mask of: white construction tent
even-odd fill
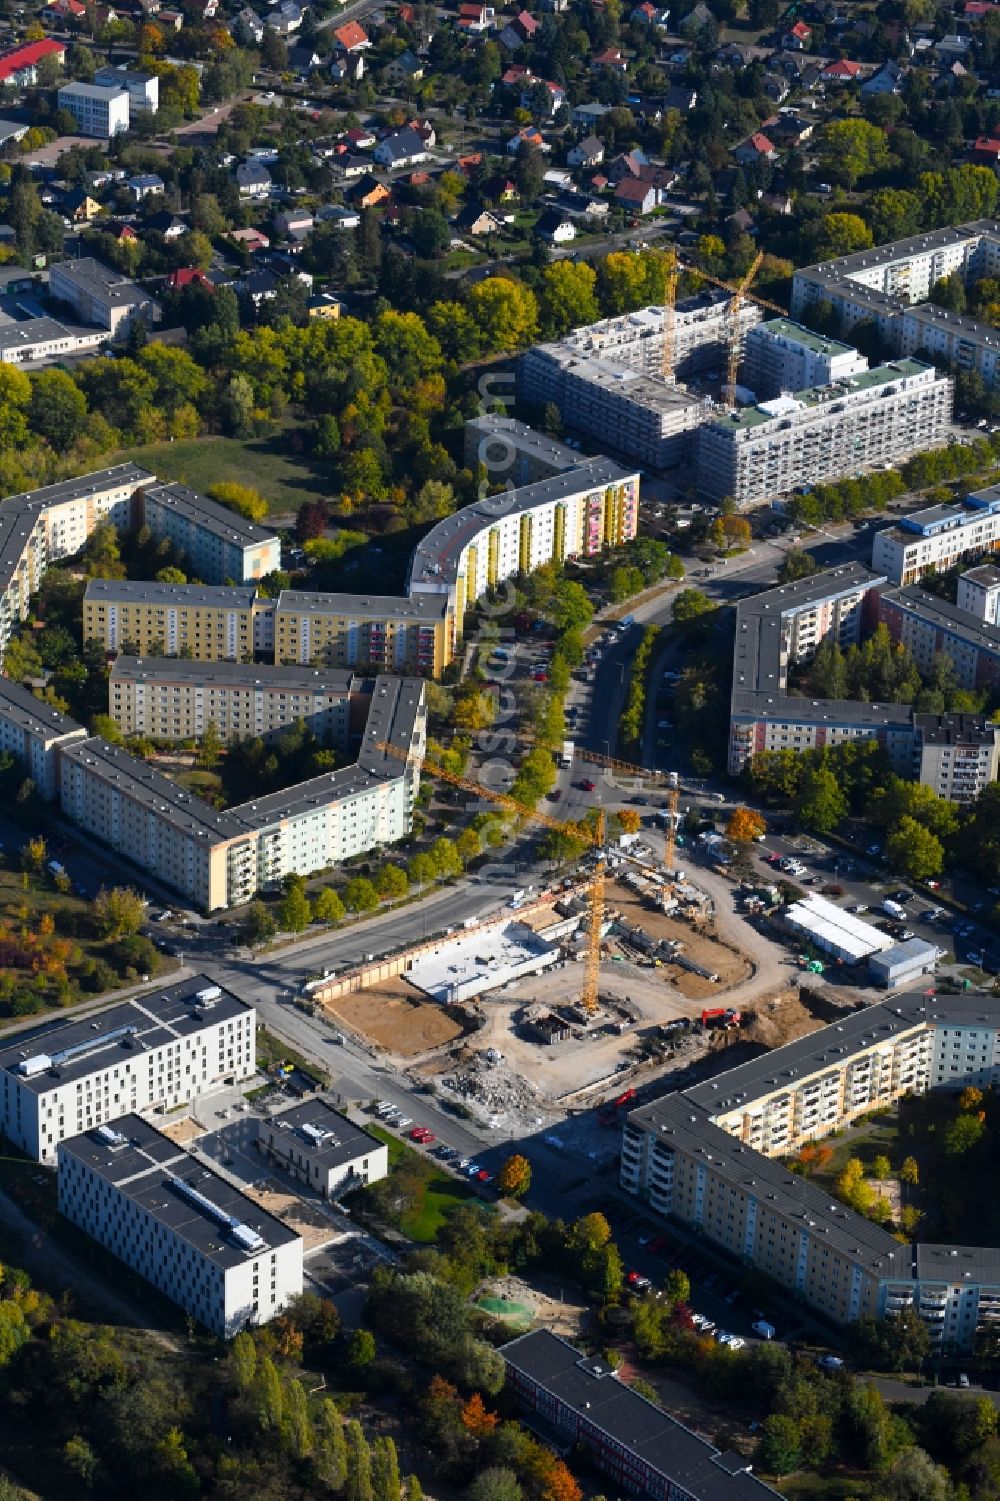
[[[859,963],[870,955],[891,948],[894,941],[874,926],[819,895],[810,894],[786,909],[783,920],[789,929],[819,949],[847,964]]]
[[[504,925],[447,940],[416,959],[406,973],[407,980],[436,1000],[446,1003],[464,1001],[526,975],[538,974],[560,962],[559,945],[548,943],[525,924],[512,920]]]

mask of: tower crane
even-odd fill
[[[423,773],[487,800],[515,815],[543,825],[558,832],[578,838],[596,851],[596,861],[590,886],[584,980],[581,1003],[586,1013],[592,1016],[599,1008],[600,943],[604,912],[605,864],[603,855],[606,827],[604,810],[600,808],[595,826],[573,822],[562,822],[476,780],[449,771],[435,762],[425,760],[422,765]],[[378,742],[375,748],[400,760],[406,760],[406,752],[386,742]]]
[[[662,369],[663,379],[671,384],[675,381],[676,305],[676,297],[679,272],[679,263],[675,251],[668,251],[664,285],[663,324]]]
[[[743,302],[763,260],[764,252],[759,250],[750,267],[734,291],[730,303],[729,312],[730,328],[727,366],[726,397],[727,404],[731,409],[736,407],[736,389],[740,350],[740,312]]]

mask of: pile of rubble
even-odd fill
[[[490,1122],[498,1122],[510,1117],[537,1113],[537,1088],[509,1067],[494,1049],[465,1056],[455,1071],[438,1079],[439,1087],[453,1093]]]

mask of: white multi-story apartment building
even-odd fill
[[[977,372],[990,387],[1000,379],[1000,335],[992,327],[926,302],[937,281],[956,274],[963,283],[997,275],[1000,268],[1000,221],[980,220],[935,230],[795,271],[791,308],[793,316],[803,316],[811,304],[828,303],[840,321],[842,334],[847,336],[854,325],[863,321],[874,323],[882,340],[898,355],[939,359],[953,368]]]
[[[1000,1022],[983,995],[933,996],[922,990],[843,1016],[833,1024],[694,1087],[665,1097],[630,1114],[623,1135],[620,1183],[655,1211],[696,1229],[745,1263],[749,1262],[839,1323],[913,1306],[928,1325],[935,1350],[971,1350],[977,1333],[993,1328],[1000,1314],[1000,1262],[995,1248],[902,1245],[886,1231],[832,1199],[822,1188],[787,1170],[780,1159],[866,1113],[933,1088],[993,1087],[1000,1078]]]
[[[423,682],[415,679],[381,677],[374,681],[356,763],[220,812],[126,751],[96,736],[68,743],[61,750],[58,791],[63,812],[81,827],[207,911],[243,904],[261,890],[275,889],[287,873],[305,874],[341,863],[368,850],[397,842],[409,833],[426,741],[426,714]]]
[[[183,485],[170,483],[149,486],[143,494],[143,521],[157,540],[170,540],[189,560],[191,571],[207,583],[220,585],[257,580],[280,568],[280,540],[274,533],[257,523],[250,522],[233,509],[203,496]]]
[[[159,78],[152,74],[109,65],[96,70],[94,77],[94,84],[108,88],[125,88],[129,97],[130,114],[141,113],[157,113],[159,102]]]
[[[700,493],[715,500],[730,498],[747,508],[791,493],[796,487],[855,476],[944,443],[952,414],[953,388],[951,380],[923,362],[901,359],[888,365],[849,376],[830,385],[776,398],[708,422],[699,432],[697,480]]]
[[[0,751],[13,753],[24,765],[26,775],[30,776],[41,796],[52,801],[57,791],[59,749],[74,740],[86,737],[86,731],[66,716],[40,700],[20,684],[0,675]]]
[[[897,523],[878,532],[873,541],[873,568],[882,573],[894,584],[913,584],[927,571],[943,572],[967,558],[986,557],[1000,549],[1000,485],[968,494],[960,501],[935,505],[902,517]]]
[[[128,89],[117,85],[104,86],[74,82],[58,88],[58,106],[72,114],[80,134],[104,139],[109,139],[128,130],[130,119],[130,97]]]
[[[364,684],[349,672],[259,664],[252,667],[233,661],[196,663],[184,658],[119,656],[112,666],[109,683],[109,713],[126,736],[141,735],[159,739],[187,739],[202,736],[210,723],[224,740],[271,736],[300,721],[329,746],[345,751],[349,743],[352,727],[352,704],[355,722],[369,701]]]
[[[264,1157],[290,1176],[307,1184],[324,1198],[333,1198],[352,1189],[384,1178],[388,1171],[388,1147],[337,1112],[321,1098],[315,1097],[257,1122],[256,1146]]]
[[[57,263],[49,268],[49,295],[55,301],[67,304],[81,322],[109,330],[113,338],[126,335],[133,323],[141,319],[148,324],[159,323],[162,313],[159,302],[125,275],[89,257],[79,259]]]
[[[222,1085],[249,1079],[255,1072],[255,1009],[200,974],[186,980],[117,1004],[85,1019],[60,1019],[7,1039],[0,1048],[1,1123],[4,1135],[30,1157],[51,1165],[61,1141],[134,1111],[173,1110]]]
[[[742,383],[753,391],[758,401],[830,384],[867,370],[868,361],[854,347],[816,333],[788,318],[776,318],[759,324],[747,334]]]
[[[679,379],[726,365],[733,328],[732,297],[726,291],[711,289],[676,301],[672,317],[672,338],[673,374]],[[578,353],[621,364],[659,378],[663,373],[663,306],[650,305],[629,313],[602,320],[566,333],[564,344]],[[738,311],[740,347],[742,351],[748,332],[762,319],[761,309],[751,299],[743,299]]]
[[[960,804],[971,802],[1000,775],[1000,725],[981,715],[967,713],[932,715],[915,713],[913,717],[914,733],[914,760],[911,773],[912,779],[930,787],[941,797]]]
[[[536,345],[517,361],[517,389],[520,400],[538,406],[553,402],[559,409],[567,426],[634,460],[661,469],[676,467],[691,460],[695,433],[711,413],[710,405],[686,388],[622,363],[580,352],[569,343]]]
[[[303,1290],[303,1246],[301,1237],[214,1171],[135,1114],[125,1114],[113,1126],[102,1125],[61,1143],[58,1150],[58,1201],[60,1212],[220,1338],[230,1338],[241,1330],[268,1322]]]
[[[966,571],[958,579],[956,604],[958,608],[989,625],[1000,625],[1000,567],[984,565]]]

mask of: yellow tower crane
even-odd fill
[[[675,252],[667,251],[664,287],[662,373],[663,379],[673,384],[675,378],[676,312],[676,297],[679,272],[679,263]]]
[[[593,1015],[599,1008],[598,992],[599,982],[601,929],[603,924],[605,865],[603,855],[605,836],[605,817],[603,809],[599,810],[596,826],[560,821],[478,781],[449,771],[435,762],[423,760],[422,773],[489,801],[510,813],[579,839],[596,850],[597,858],[590,888],[587,948],[585,958],[585,973],[581,1002],[588,1015]],[[375,748],[401,760],[406,760],[406,752],[386,742],[378,742]]]
[[[749,288],[763,261],[764,252],[759,250],[746,274],[733,292],[729,309],[729,320],[730,324],[725,397],[730,410],[736,407],[736,388],[741,345],[740,326],[740,313],[743,302],[747,295]]]

